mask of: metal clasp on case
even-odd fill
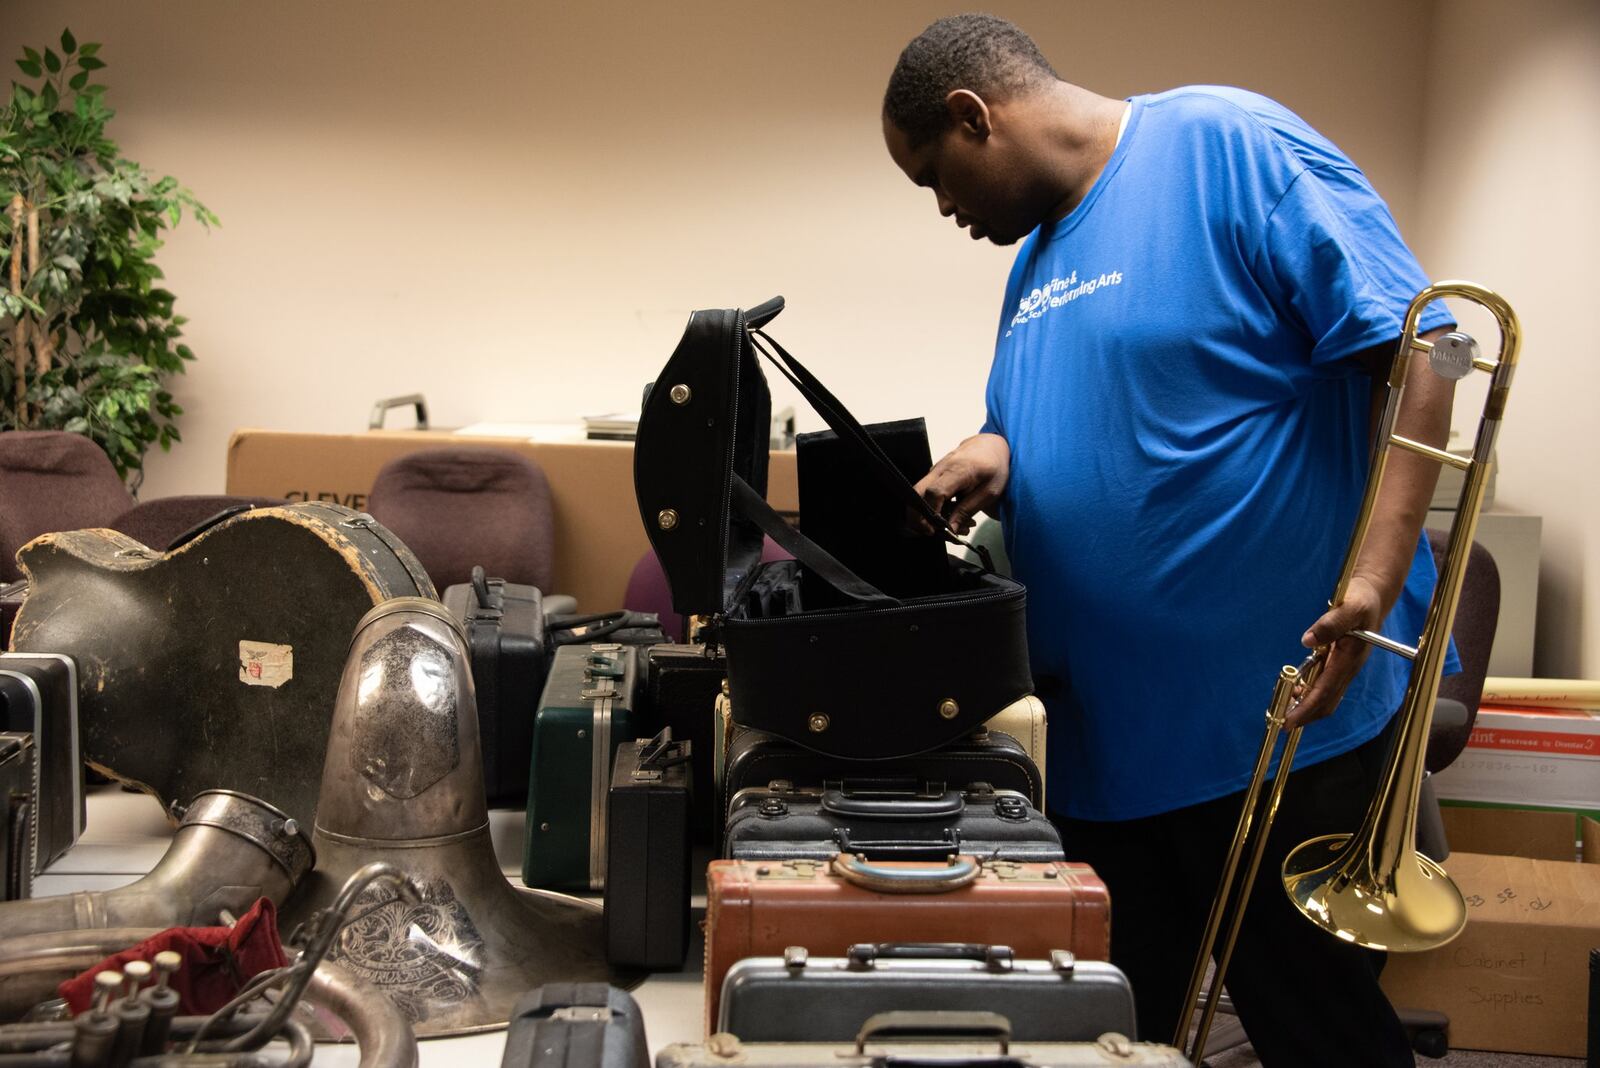
[[[574,1006],[567,1006],[552,1011],[550,1019],[571,1022],[609,1022],[612,1018],[612,1010],[606,1007]]]

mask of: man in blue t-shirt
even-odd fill
[[[1291,725],[1308,724],[1227,984],[1264,1064],[1413,1064],[1402,1026],[1376,983],[1382,957],[1332,938],[1293,912],[1276,876],[1286,849],[1314,835],[1354,830],[1371,796],[1408,664],[1343,635],[1367,627],[1414,643],[1433,584],[1433,560],[1419,539],[1437,469],[1408,453],[1395,456],[1344,604],[1327,607],[1366,478],[1369,422],[1410,300],[1428,282],[1368,180],[1336,147],[1279,104],[1240,89],[1198,86],[1117,101],[1060,80],[1022,30],[986,15],[935,22],[902,52],[884,99],[884,135],[893,160],[975,239],[1020,246],[1003,303],[982,431],[941,460],[918,488],[961,531],[980,510],[1001,516],[1015,574],[1028,586],[1031,659],[1050,713],[1048,805],[1074,855],[1093,863],[1112,889],[1114,958],[1133,979],[1143,1037],[1168,1041],[1262,733],[1263,711],[1280,666],[1330,644],[1325,670],[1291,714]],[[1441,446],[1448,431],[1452,387],[1414,360],[1399,432]],[[1448,310],[1435,304],[1420,321],[1429,338],[1451,325]]]

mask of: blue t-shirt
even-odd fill
[[[1124,135],[1090,193],[1065,219],[1035,231],[1021,247],[1010,278],[987,392],[988,430],[1005,436],[1013,454],[1002,514],[1014,572],[1029,588],[1028,625],[1034,673],[1062,683],[1048,691],[1051,808],[1079,819],[1130,819],[1209,800],[1244,788],[1262,736],[1265,707],[1280,666],[1304,658],[1299,636],[1326,608],[1353,524],[1368,466],[1371,379],[1351,356],[1399,338],[1407,304],[1428,282],[1383,202],[1351,160],[1292,113],[1262,96],[1231,88],[1190,87],[1133,99]],[[1346,751],[1379,734],[1400,701],[1410,664],[1375,650],[1334,715],[1308,727],[1299,745],[1297,768]],[[1383,631],[1409,644],[1419,635],[1436,571],[1424,546]],[[1452,322],[1442,303],[1423,315],[1422,331]]]

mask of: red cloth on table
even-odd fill
[[[169,984],[180,996],[179,1014],[198,1015],[214,1013],[234,997],[252,977],[266,970],[285,966],[288,962],[278,935],[275,908],[271,900],[263,896],[231,927],[173,927],[106,959],[57,987],[59,996],[66,1000],[74,1015],[92,1006],[95,975],[106,969],[122,970],[123,965],[134,960],[153,961],[157,953],[171,949],[184,958],[178,971],[171,976]]]

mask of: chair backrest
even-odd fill
[[[0,431],[0,582],[22,578],[14,557],[18,549],[39,535],[57,531],[104,527],[135,503],[108,457],[92,440],[80,434],[57,431]]]
[[[469,581],[473,565],[483,566],[489,576],[551,592],[554,567],[554,526],[548,479],[533,460],[503,449],[461,447],[422,450],[394,459],[381,468],[368,496],[367,511],[413,551],[439,590]]]
[[[658,557],[653,550],[647,550],[637,562],[631,574],[625,591],[623,607],[631,611],[655,613],[659,618],[663,631],[671,641],[680,642],[685,641],[685,621],[673,608],[670,587]],[[763,538],[761,561],[768,562],[791,558],[791,554],[779,546],[769,537]]]
[[[1498,619],[1501,589],[1498,569],[1492,556],[1480,543],[1474,542],[1470,552],[1460,598],[1452,627],[1452,634],[1462,666],[1460,673],[1442,678],[1439,696],[1458,701],[1467,708],[1468,715],[1464,725],[1435,729],[1430,736],[1426,764],[1429,771],[1438,772],[1455,760],[1468,741],[1482,695]],[[1436,561],[1442,560],[1446,550],[1448,532],[1430,528],[1426,531],[1430,548]]]
[[[159,498],[139,503],[108,524],[110,528],[116,530],[157,551],[164,551],[172,547],[175,540],[187,534],[201,524],[230,509],[282,505],[287,503],[284,499],[222,495],[181,495]]]

